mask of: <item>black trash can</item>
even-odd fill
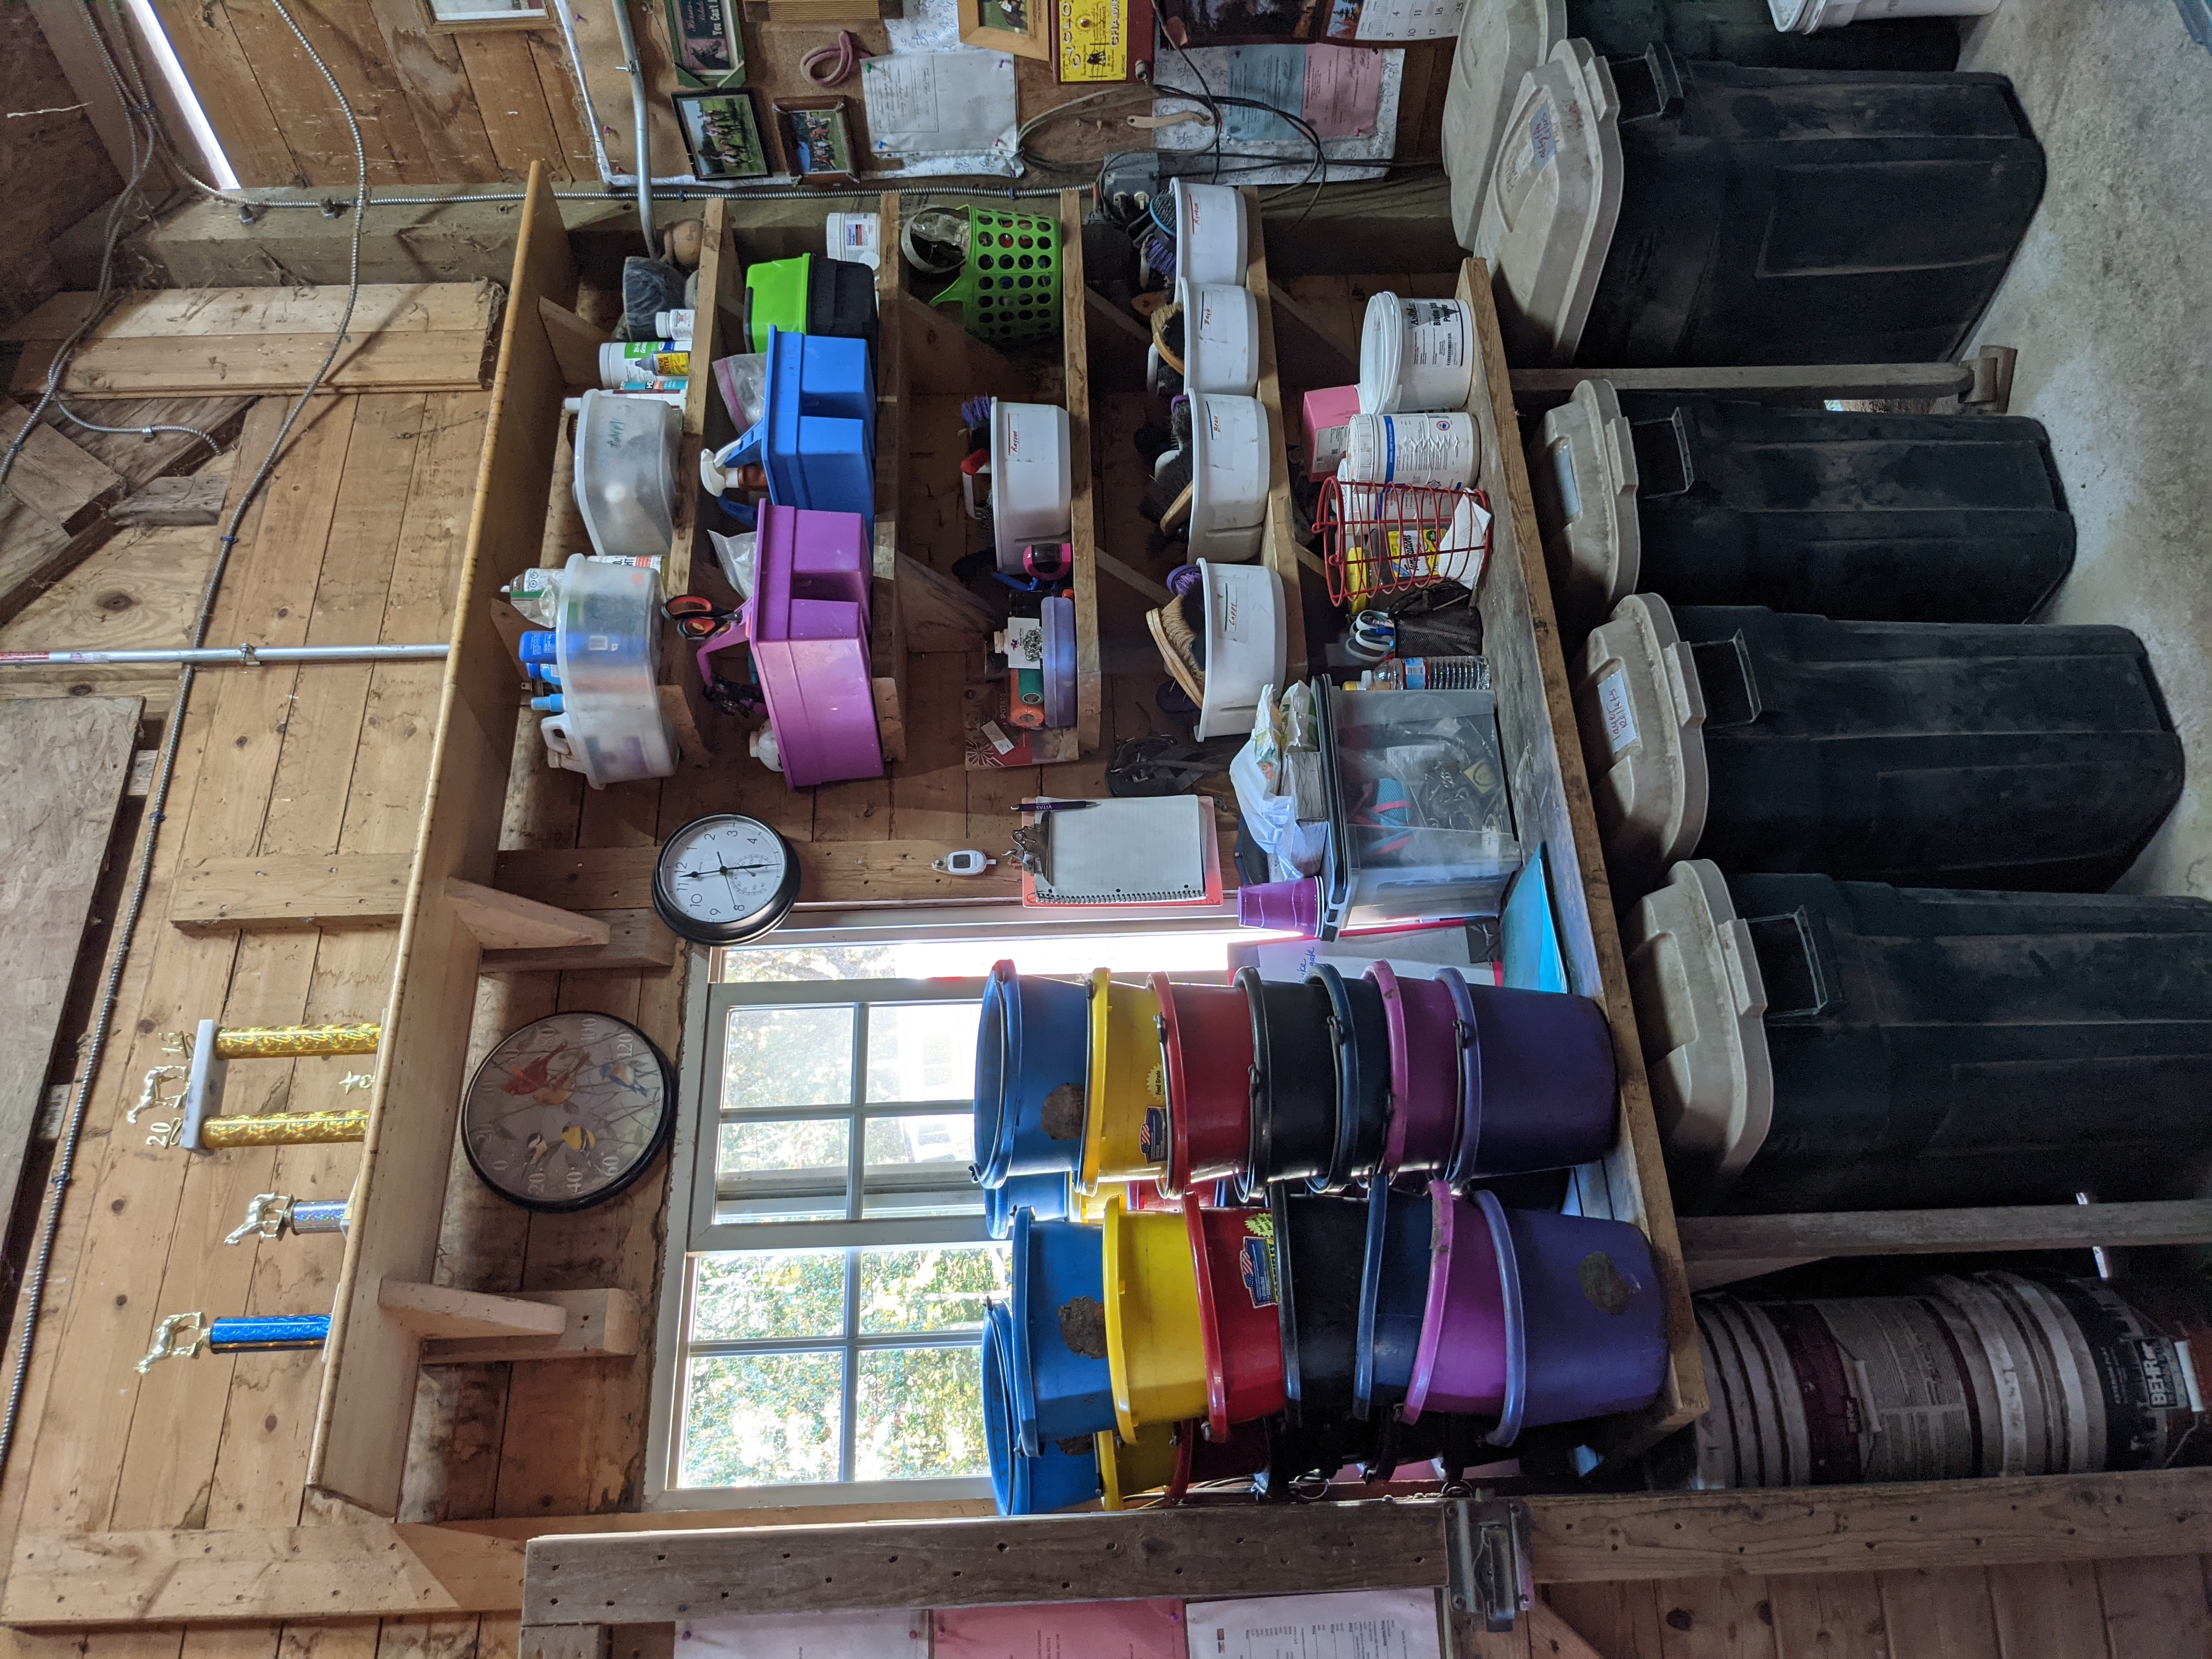
[[[1524,80],[1505,125],[1476,228],[1474,251],[1490,259],[1509,359],[1516,366],[1579,363],[1616,367],[1940,361],[1954,356],[1995,291],[2041,196],[2044,156],[2003,76],[1793,70],[1683,60],[1661,44],[1640,58],[1606,59],[1571,39]]]
[[[2070,1202],[2083,1190],[2107,1201],[2194,1196],[2212,1160],[2212,1113],[2205,1108],[2205,1079],[2212,1075],[2212,902],[2177,896],[2012,894],[1839,883],[1822,875],[1729,875],[1703,859],[1674,865],[1667,884],[1637,904],[1623,932],[1632,990],[1677,1204],[1694,1212],[1764,1212]]]
[[[1960,38],[1954,19],[1938,17],[1883,20],[1805,34],[1778,29],[1768,0],[1468,0],[1454,52],[1443,125],[1443,162],[1450,179],[1455,235],[1469,247],[1498,141],[1524,75],[1546,60],[1563,39],[1581,38],[1601,57],[1639,56],[1654,42],[1664,42],[1679,58],[1719,60],[1740,64],[1826,70],[1869,70],[1947,71],[1955,68]]]
[[[1675,860],[1698,855],[1733,871],[1808,871],[1913,885],[2097,891],[2124,872],[2180,796],[2183,756],[2140,641],[2123,628],[1838,622],[1750,607],[1672,607],[1654,595],[1632,595],[1587,640],[1576,681],[1576,706],[1615,896],[1624,903],[1651,890]]]
[[[2032,615],[2070,569],[2076,538],[2043,427],[2033,420],[1974,416],[1899,415],[1793,408],[1675,393],[1620,393],[1606,380],[1580,382],[1569,403],[1549,411],[1528,445],[1527,463],[1562,621],[1576,630],[1594,625],[1629,592],[1656,592],[1674,605],[1755,605],[1844,620],[2020,623]]]

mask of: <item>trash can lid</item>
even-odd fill
[[[1632,594],[1587,641],[1573,690],[1600,833],[1619,897],[1638,896],[1657,883],[1668,866],[1694,852],[1706,823],[1709,776],[1702,729],[1707,710],[1695,661],[1665,601],[1655,594]]]
[[[1586,618],[1604,616],[1636,589],[1640,569],[1639,474],[1630,428],[1612,382],[1598,380],[1578,382],[1569,402],[1549,411],[1528,446],[1528,466],[1544,550],[1553,581]]]
[[[1544,62],[1568,31],[1565,0],[1468,0],[1454,53],[1443,119],[1443,161],[1449,180],[1454,233],[1461,246],[1473,249],[1477,224],[1505,125],[1524,75]]]
[[[1739,917],[1719,868],[1709,860],[1675,862],[1664,885],[1639,901],[1625,925],[1622,945],[1631,965],[1630,983],[1656,1113],[1668,1162],[1687,1171],[1704,1170],[1720,1182],[1748,1164],[1769,1133],[1774,1105],[1773,1074],[1763,1019],[1768,1000],[1747,925]]]
[[[1619,216],[1625,169],[1617,124],[1620,106],[1609,66],[1584,40],[1562,40],[1545,61],[1523,76],[1501,137],[1472,249],[1492,265],[1505,346],[1510,361],[1532,367],[1572,363]]]

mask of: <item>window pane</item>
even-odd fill
[[[1002,1244],[868,1249],[860,1252],[860,1330],[869,1334],[981,1328],[986,1297],[1006,1298],[1009,1294],[1009,1250]]]
[[[846,1254],[842,1250],[766,1251],[702,1255],[695,1261],[690,1322],[690,1339],[698,1341],[842,1336],[844,1328]]]
[[[718,1125],[716,1158],[717,1221],[753,1221],[845,1218],[848,1212],[850,1120],[788,1120],[730,1119]]]
[[[978,1351],[972,1345],[952,1347],[874,1350],[860,1353],[857,1382],[855,1479],[865,1480],[942,1478],[986,1474],[988,1470],[981,1416]]]
[[[887,944],[845,946],[823,945],[810,946],[770,945],[732,947],[721,951],[718,978],[724,982],[823,981],[899,977],[901,974],[894,960],[894,948]]]
[[[865,1149],[872,1183],[877,1172],[895,1169],[911,1170],[919,1165],[932,1181],[946,1171],[958,1171],[961,1181],[967,1182],[966,1170],[974,1161],[973,1114],[965,1110],[956,1114],[905,1115],[870,1119],[866,1126]]]
[[[869,1010],[866,1099],[871,1103],[967,1101],[972,1098],[980,1003],[945,1001],[918,1004],[877,1004]]]
[[[688,1486],[744,1486],[829,1482],[838,1480],[842,1409],[842,1355],[835,1352],[706,1357],[691,1359],[687,1377],[679,1484]]]
[[[729,1016],[726,1042],[722,1111],[726,1112],[817,1105],[843,1104],[851,1103],[854,1012],[849,1005],[816,1007],[733,1008]]]

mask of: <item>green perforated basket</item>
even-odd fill
[[[970,207],[966,209],[970,231],[966,264],[959,276],[933,302],[961,305],[964,328],[978,337],[994,343],[1014,343],[1055,335],[1061,331],[1061,230],[1055,219]]]

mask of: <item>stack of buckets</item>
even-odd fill
[[[987,1440],[1001,1512],[1031,1514],[1164,1487],[1172,1502],[1192,1483],[1254,1477],[1271,1496],[1320,1485],[1349,1462],[1378,1480],[1402,1463],[1436,1462],[1449,1480],[1532,1428],[1642,1408],[1658,1393],[1668,1362],[1663,1306],[1647,1240],[1622,1222],[1507,1207],[1481,1183],[1601,1158],[1614,1141],[1615,1081],[1610,1032],[1596,1006],[1578,997],[1474,984],[1447,969],[1434,980],[1401,978],[1383,962],[1353,977],[1324,964],[1302,982],[1268,981],[1246,969],[1228,986],[1024,976],[1002,962],[989,976],[979,1030],[975,1136],[992,1231],[1012,1240],[1012,1305],[991,1309],[982,1355]]]

